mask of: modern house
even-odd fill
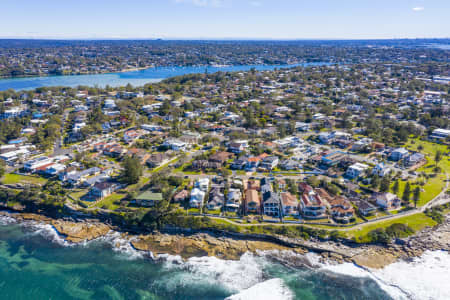
[[[280,201],[279,197],[277,193],[270,191],[272,192],[268,192],[263,195],[263,211],[265,215],[273,217],[280,217],[280,212],[281,214],[280,207]]]
[[[297,216],[299,213],[299,202],[296,196],[288,192],[284,192],[280,194],[281,198],[281,204],[283,216],[287,216],[292,215]]]
[[[387,210],[391,210],[400,208],[401,204],[401,200],[397,197],[397,195],[387,192],[388,193],[378,193],[374,195],[375,200],[377,205],[383,209]]]
[[[311,219],[320,219],[326,217],[327,203],[320,196],[315,193],[313,188],[307,184],[303,182],[299,184],[299,190],[301,191],[300,208],[303,217]]]
[[[372,174],[375,175],[380,176],[378,177],[383,177],[387,175],[391,172],[391,169],[383,163],[381,162],[382,163],[378,163],[372,170]]]
[[[394,150],[391,153],[389,158],[394,161],[399,161],[406,157],[408,154],[408,150],[407,150],[404,148],[398,148]]]
[[[278,165],[279,161],[278,157],[274,156],[270,156],[265,158],[264,158],[260,165],[260,167],[267,170],[271,170],[275,168]]]
[[[244,210],[245,214],[251,213],[260,214],[261,212],[261,200],[259,196],[258,191],[255,189],[248,189],[245,193],[245,197]]]
[[[352,179],[361,176],[369,167],[368,165],[360,163],[356,163],[348,167],[348,168],[345,174],[347,177]]]
[[[191,190],[190,200],[189,203],[190,207],[195,208],[200,208],[203,204],[203,203],[205,196],[205,192],[199,189],[199,188],[195,188]]]
[[[112,194],[114,191],[117,185],[113,183],[109,182],[100,182],[102,183],[98,183],[93,186],[90,191],[90,194],[96,198],[102,199]]]

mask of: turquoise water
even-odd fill
[[[225,261],[208,257],[191,259],[185,262],[178,258],[170,257],[156,261],[142,255],[133,250],[116,234],[102,240],[90,242],[84,245],[69,246],[56,236],[49,226],[25,226],[13,223],[3,224],[0,228],[0,273],[1,299],[222,299],[262,283],[271,283],[272,278],[281,278],[282,286],[265,286],[266,289],[282,288],[295,299],[391,299],[373,280],[342,275],[320,269],[311,269],[304,267],[289,267],[274,259],[276,256],[257,256],[246,254],[238,261]],[[258,300],[263,299],[266,291],[259,290],[260,295]]]
[[[64,86],[75,87],[79,85],[106,87],[106,85],[113,86],[124,86],[129,83],[135,86],[141,86],[150,82],[156,82],[166,78],[182,75],[196,73],[204,73],[207,69],[207,72],[212,73],[220,71],[226,72],[239,71],[247,71],[253,68],[257,70],[272,70],[276,68],[284,68],[297,66],[318,65],[322,65],[325,63],[317,63],[313,64],[277,65],[230,66],[222,67],[207,67],[202,66],[186,67],[165,67],[151,68],[143,70],[126,72],[110,73],[105,74],[85,75],[55,76],[22,78],[0,79],[0,91],[9,89],[20,90],[27,90],[47,86]]]

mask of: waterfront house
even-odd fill
[[[191,192],[189,204],[191,208],[200,208],[203,204],[204,198],[206,193],[198,188],[195,188],[191,190]]]
[[[261,210],[261,200],[259,196],[258,191],[255,189],[249,189],[245,192],[244,213],[246,214],[251,213],[260,214]]]
[[[155,205],[158,202],[163,200],[163,196],[162,193],[157,193],[150,191],[146,191],[138,196],[135,200],[136,204],[141,205],[139,206],[151,207]]]
[[[263,211],[265,215],[273,217],[280,217],[280,200],[278,194],[274,192],[271,191],[266,193],[263,196]]]
[[[299,202],[296,196],[288,192],[284,192],[280,194],[281,198],[281,203],[282,211],[284,216],[292,215],[296,215],[295,216],[299,214]]]
[[[114,191],[117,185],[113,183],[109,182],[99,182],[101,183],[97,183],[91,188],[90,193],[93,197],[97,198],[102,199],[112,194]]]
[[[377,205],[381,208],[387,210],[391,210],[400,208],[401,204],[401,200],[397,197],[397,195],[387,192],[385,193],[377,193],[372,196],[376,199],[375,200]]]

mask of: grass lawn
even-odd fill
[[[112,210],[119,208],[120,204],[120,200],[124,198],[127,195],[125,194],[113,193],[113,194],[99,201],[92,205],[92,207],[97,207]]]
[[[423,191],[421,192],[419,201],[417,205],[422,206],[429,202],[441,192],[445,185],[446,176],[444,174],[440,174],[432,178],[429,178],[424,186],[419,186]],[[403,193],[404,189],[407,181],[399,180],[399,190],[397,195],[401,200]],[[413,191],[417,185],[415,185],[410,182],[411,191]],[[411,193],[411,201],[413,195]],[[394,185],[392,184],[391,188]]]
[[[70,194],[71,197],[77,200],[80,200],[81,197],[85,195],[88,191],[86,190],[82,190],[80,191],[74,192]]]
[[[381,228],[385,228],[395,223],[401,223],[407,225],[416,231],[420,230],[428,226],[435,226],[437,223],[432,219],[422,213],[418,213],[416,214],[392,220],[387,219],[387,220],[371,224],[368,224],[360,228],[356,229],[352,229],[345,232],[346,236],[349,238],[355,237],[358,240],[363,237],[367,235],[367,233],[375,229]],[[364,241],[363,239],[359,241]]]
[[[33,176],[20,175],[16,174],[8,173],[9,174],[5,174],[2,180],[3,185],[4,184],[12,184],[23,183],[36,184],[45,185],[46,181],[48,180],[41,177]]]

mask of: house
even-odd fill
[[[136,204],[141,205],[139,206],[151,207],[155,205],[158,202],[163,200],[163,196],[162,193],[155,193],[151,191],[146,191],[138,196],[135,200]]]
[[[301,168],[301,164],[296,161],[295,161],[291,159],[286,159],[288,160],[283,160],[280,164],[280,168],[284,170],[297,170]]]
[[[234,155],[231,153],[221,151],[223,152],[217,152],[211,155],[208,160],[211,162],[218,163],[219,163],[222,165],[226,163],[228,159],[229,159]]]
[[[247,183],[247,190],[254,189],[252,190],[260,191],[261,185],[260,186],[260,181],[256,180],[249,180]]]
[[[383,177],[387,175],[391,172],[391,169],[383,163],[381,162],[382,163],[378,163],[372,170],[372,174],[375,175],[380,176],[378,177]]]
[[[283,216],[294,215],[296,215],[295,216],[299,214],[299,202],[296,196],[288,192],[284,192],[280,194],[281,198],[281,204]]]
[[[60,180],[70,183],[70,184],[75,186],[80,184],[86,180],[89,176],[98,175],[101,171],[101,169],[97,167],[92,168],[81,171],[77,171],[73,170],[68,172],[61,172],[59,176]]]
[[[90,193],[90,194],[96,198],[98,198],[102,199],[112,194],[114,191],[116,187],[116,184],[109,182],[99,182],[101,183],[97,183],[91,188]]]
[[[345,223],[349,223],[354,217],[354,209],[350,201],[346,198],[342,196],[332,196],[325,190],[321,188],[316,189],[316,193],[323,199],[328,202],[330,212],[333,219],[338,222]]]
[[[260,165],[260,167],[267,170],[271,170],[275,168],[278,165],[279,161],[278,157],[274,156],[270,156],[265,158],[264,158]]]
[[[425,156],[421,153],[416,152],[405,158],[405,163],[408,167],[413,166],[420,163],[421,162],[425,160]]]
[[[280,200],[278,194],[272,191],[268,192],[263,195],[263,211],[265,215],[275,217],[280,217],[280,212],[281,214],[280,207]]]
[[[336,152],[332,152],[326,155],[321,158],[321,163],[327,167],[331,167],[336,165],[348,156],[344,152],[338,151],[334,151]]]
[[[152,153],[146,161],[147,166],[150,168],[155,168],[163,164],[168,158],[166,154],[164,153]]]
[[[195,187],[203,191],[203,192],[207,192],[209,188],[209,179],[207,178],[199,178],[195,183]]]
[[[240,141],[236,141],[229,143],[228,148],[229,151],[236,154],[243,152],[248,146],[248,141],[244,140],[238,140]]]
[[[261,200],[259,196],[258,191],[255,189],[249,189],[245,192],[244,213],[246,214],[251,213],[260,214],[261,212]]]
[[[352,201],[356,206],[359,212],[364,216],[368,216],[373,214],[377,209],[375,206],[370,203],[366,201],[357,199],[353,199]]]
[[[57,163],[50,166],[45,169],[45,174],[50,175],[48,176],[53,176],[57,175],[62,172],[66,169],[66,165],[62,164],[59,164]]]
[[[248,158],[246,157],[242,157],[235,159],[232,163],[230,167],[231,169],[238,170],[242,170],[248,163]]]
[[[373,196],[375,199],[377,205],[383,209],[387,210],[398,209],[401,205],[401,201],[397,196],[397,195],[388,192],[386,193],[378,193]]]
[[[123,140],[128,144],[134,141],[140,137],[141,135],[141,133],[135,130],[127,130],[129,131],[125,131],[123,135]]]
[[[221,210],[225,202],[225,197],[223,193],[223,187],[221,186],[213,186],[210,191],[208,199],[207,208],[210,210]]]
[[[393,150],[390,155],[390,159],[394,161],[399,161],[401,160],[408,155],[408,150],[407,150],[404,148],[398,148],[394,150]]]
[[[161,145],[167,147],[175,151],[186,151],[188,146],[189,145],[185,142],[175,139],[168,139],[164,141],[165,142]]]
[[[438,142],[444,142],[449,140],[450,136],[450,130],[446,129],[438,128],[439,129],[434,129],[432,133],[430,134],[429,139]]]
[[[225,205],[226,210],[229,211],[233,212],[237,212],[240,206],[241,202],[242,195],[240,189],[232,188],[230,188],[227,195],[227,199]]]
[[[303,131],[305,132],[310,130],[311,126],[311,124],[309,123],[300,122],[296,122],[295,125],[295,129],[299,131]]]
[[[220,169],[222,166],[222,164],[217,162],[213,162],[205,160],[196,160],[192,162],[192,168],[196,170],[203,169],[201,170],[210,169]]]
[[[199,188],[195,188],[191,190],[190,200],[189,203],[190,207],[195,208],[200,208],[203,204],[203,203],[205,196],[205,192],[199,189]]]
[[[369,167],[368,165],[360,163],[356,163],[348,167],[348,168],[345,174],[347,177],[352,179],[361,176]]]
[[[326,217],[327,203],[320,196],[315,193],[313,188],[307,184],[303,182],[299,184],[299,189],[301,192],[300,205],[300,209],[303,217],[311,219],[318,219]]]
[[[185,189],[181,191],[173,196],[173,201],[176,202],[183,202],[189,198],[189,194],[188,190],[185,190]]]
[[[37,169],[45,166],[49,166],[53,163],[53,159],[46,156],[42,156],[25,162],[23,166],[23,168],[25,171],[34,173]]]

